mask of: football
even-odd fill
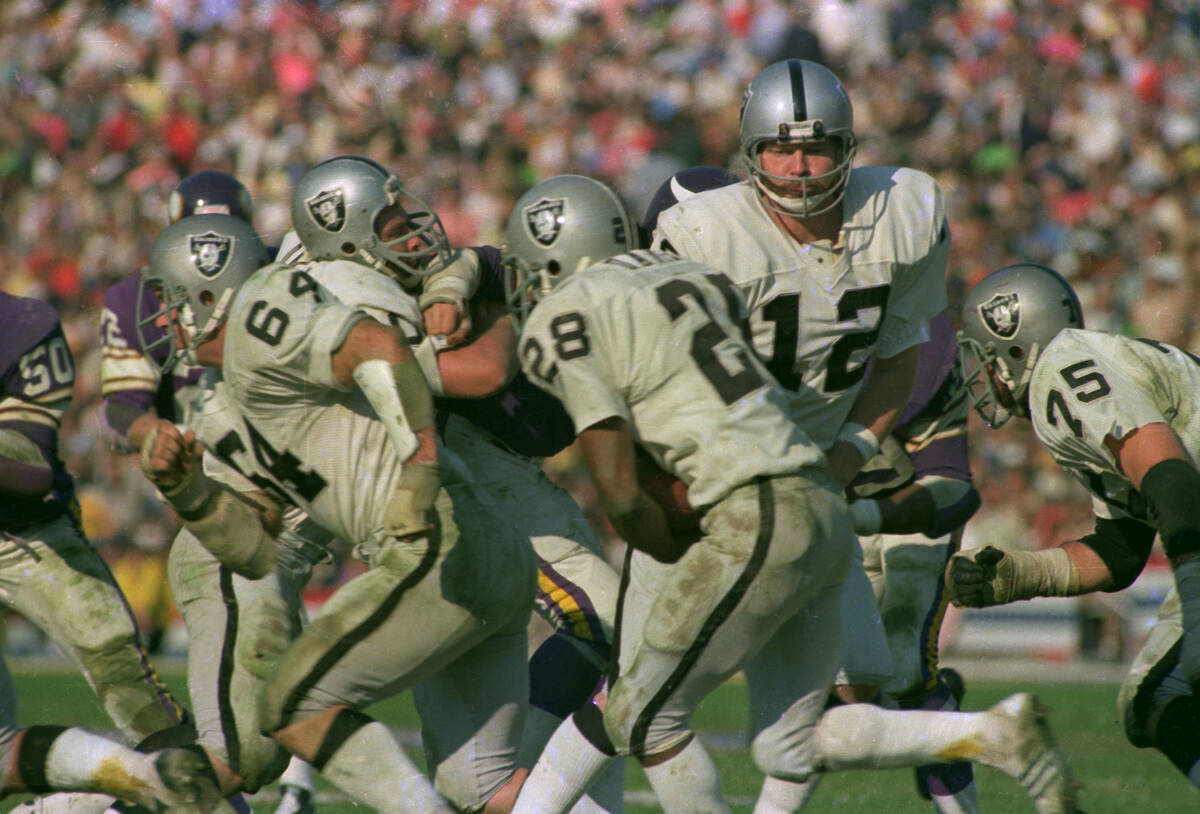
[[[686,484],[657,465],[650,456],[639,449],[637,459],[637,474],[640,487],[664,510],[669,526],[673,532],[693,532],[698,530],[702,512],[695,510],[688,501]]]

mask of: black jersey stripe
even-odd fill
[[[808,119],[802,64],[799,60],[792,59],[787,62],[792,95],[793,111],[793,121],[800,122]]]
[[[670,676],[638,716],[631,732],[630,746],[632,755],[644,755],[646,738],[653,719],[694,667],[718,629],[730,616],[760,572],[769,549],[775,524],[775,501],[770,478],[760,477],[755,482],[759,506],[759,528],[754,547],[743,571],[730,589],[721,599],[705,621],[696,639],[684,654]]]

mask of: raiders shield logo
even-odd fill
[[[1007,340],[1013,338],[1020,326],[1020,305],[1018,295],[1014,293],[997,293],[979,307],[980,315],[987,330],[998,338]]]
[[[346,223],[346,216],[343,189],[339,188],[324,190],[309,198],[305,202],[309,212],[314,221],[322,228],[331,232],[339,232]]]
[[[544,198],[528,207],[524,211],[527,227],[536,241],[543,246],[551,246],[561,234],[565,200],[561,199],[548,199]]]
[[[190,236],[189,247],[193,264],[204,277],[212,278],[220,274],[226,267],[231,256],[234,241],[232,237],[211,232]]]

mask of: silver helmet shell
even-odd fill
[[[141,270],[141,283],[156,294],[162,306],[152,314],[141,314],[141,296],[137,318],[139,337],[147,357],[153,359],[152,350],[167,343],[169,351],[160,368],[167,370],[179,361],[194,362],[194,350],[212,337],[224,322],[236,291],[253,273],[270,262],[267,252],[255,230],[243,220],[232,215],[202,214],[185,217],[168,226],[158,237],[152,246],[148,265]],[[166,338],[159,337],[153,329],[165,315]]]
[[[751,80],[744,94],[739,114],[740,154],[765,206],[789,217],[810,217],[830,210],[842,201],[857,147],[853,126],[853,112],[848,94],[837,76],[819,63],[800,59],[789,59],[771,64]],[[827,173],[802,179],[775,175],[764,170],[761,160],[762,149],[770,142],[801,145],[822,143],[827,140],[835,142],[835,168]]]
[[[293,226],[308,255],[315,260],[347,260],[371,267],[410,287],[431,271],[431,262],[438,258],[443,265],[449,258],[449,242],[439,217],[424,201],[406,189],[397,176],[374,161],[360,156],[340,156],[318,164],[302,177],[293,190],[291,208]],[[403,231],[385,235],[381,232],[398,211],[406,217]]]
[[[1028,417],[1027,392],[1034,368],[1042,351],[1064,328],[1083,328],[1082,310],[1077,297],[1068,282],[1054,270],[1037,264],[1018,263],[991,272],[970,290],[964,301],[961,328],[958,338],[968,396],[982,419],[992,427],[999,427],[1014,414]]]
[[[520,197],[508,219],[502,251],[505,269],[505,288],[511,310],[521,321],[533,305],[571,275],[610,257],[638,247],[638,226],[621,199],[611,187],[595,179],[578,175],[561,175],[545,180],[530,189]]]

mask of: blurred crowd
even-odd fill
[[[143,264],[151,241],[166,224],[166,197],[181,177],[204,167],[232,171],[253,193],[256,226],[270,245],[287,230],[290,187],[310,165],[340,152],[370,155],[434,204],[455,244],[497,243],[510,206],[527,186],[550,175],[575,171],[611,181],[640,213],[659,182],[679,168],[703,163],[737,170],[737,115],[742,89],[763,66],[786,56],[822,60],[844,79],[854,105],[859,164],[907,164],[934,174],[946,190],[953,245],[948,281],[952,305],[985,272],[1019,259],[1049,264],[1069,277],[1080,293],[1088,326],[1148,336],[1200,352],[1200,188],[1200,3],[1192,0],[383,0],[364,2],[266,0],[7,0],[0,7],[0,285],[9,292],[47,299],[59,309],[79,367],[76,400],[64,428],[62,453],[80,485],[87,529],[95,542],[149,585],[141,555],[165,550],[173,524],[131,461],[111,455],[98,433],[99,307],[102,290]],[[1091,525],[1088,504],[1021,427],[986,433],[976,424],[971,448],[985,506],[969,526],[967,544],[1050,545]],[[587,506],[594,504],[568,453],[549,464]]]

